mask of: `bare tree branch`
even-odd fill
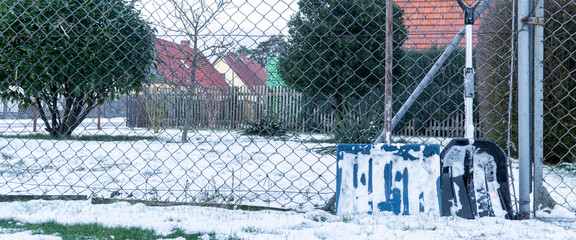
[[[186,87],[189,93],[194,93],[195,85],[196,71],[200,66],[202,52],[207,52],[209,57],[220,53],[217,49],[225,49],[231,45],[225,43],[224,37],[212,45],[207,45],[201,32],[207,31],[210,24],[216,19],[218,15],[224,11],[226,6],[231,1],[227,0],[217,0],[213,3],[210,3],[205,0],[192,1],[180,0],[168,0],[168,2],[175,10],[171,12],[171,16],[178,21],[174,26],[169,27],[164,23],[161,24],[165,29],[182,34],[190,40],[192,52],[186,51],[182,51],[185,55],[185,61],[191,63],[189,67],[190,75],[190,86],[185,86],[183,80],[180,85]],[[189,141],[187,136],[189,125],[189,119],[185,117],[181,142],[185,143]],[[192,100],[190,96],[186,95],[187,101],[190,104]]]

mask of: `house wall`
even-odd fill
[[[267,59],[266,68],[266,85],[269,86],[286,86],[284,82],[282,80],[279,74],[277,69],[278,65],[278,57],[270,57]]]
[[[231,86],[237,87],[241,87],[245,86],[245,85],[244,81],[242,81],[238,74],[226,63],[224,59],[220,58],[216,60],[216,61],[213,65],[214,67],[219,73],[224,74],[224,77],[227,83]],[[247,92],[249,88],[243,88],[241,89],[246,89]]]

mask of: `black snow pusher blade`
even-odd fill
[[[470,219],[488,216],[512,219],[513,215],[508,181],[507,162],[506,156],[502,149],[493,141],[482,139],[475,139],[471,140],[467,139],[454,139],[443,150],[440,155],[441,160],[440,193],[440,207],[441,215],[445,216],[454,215]]]

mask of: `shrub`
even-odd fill
[[[395,130],[399,130],[403,128],[408,121],[413,119],[415,127],[417,132],[423,133],[427,122],[431,120],[437,120],[441,121],[447,119],[454,113],[463,109],[463,71],[465,60],[465,52],[463,48],[456,48],[442,66],[428,85],[414,103],[396,127]],[[394,84],[394,112],[397,113],[399,109],[432,67],[436,61],[444,51],[446,47],[434,47],[424,50],[408,50],[406,56],[400,63],[406,71],[405,77],[399,78],[403,80]]]
[[[147,79],[154,59],[154,29],[141,15],[134,3],[122,0],[13,0],[0,3],[0,34],[0,97],[20,102],[24,106],[34,106],[50,135],[57,137],[69,137],[90,111],[108,99],[113,99],[119,95],[140,91]]]
[[[369,144],[374,142],[380,133],[384,125],[384,104],[374,104],[377,102],[383,102],[383,94],[381,98],[373,95],[359,100],[349,100],[345,106],[345,115],[338,118],[333,130],[335,141],[341,143],[348,143]]]
[[[280,122],[275,118],[271,116],[266,116],[252,122],[248,122],[248,128],[243,131],[242,130],[242,134],[247,135],[254,135],[270,137],[271,136],[286,136],[287,132]]]
[[[382,0],[371,1],[365,0],[358,1],[348,0],[342,1],[320,0],[300,0],[298,4],[299,10],[290,20],[288,25],[290,36],[279,58],[278,71],[286,85],[310,97],[324,99],[336,120],[335,129],[342,129],[346,127],[337,125],[347,120],[340,118],[350,114],[344,111],[350,108],[348,101],[365,97],[384,85],[385,67],[385,12],[386,1]],[[393,59],[399,59],[405,54],[401,47],[407,35],[403,22],[403,12],[396,4],[393,8],[394,35],[393,40],[394,49],[393,54]],[[393,70],[394,76],[399,76],[402,69],[397,65]],[[332,132],[337,135],[341,132]]]

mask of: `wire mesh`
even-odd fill
[[[283,1],[261,0],[238,1],[212,0],[189,1],[177,0],[96,0],[34,1],[0,1],[0,93],[3,98],[0,108],[0,195],[85,195],[106,198],[181,202],[199,204],[236,204],[292,208],[318,207],[325,204],[334,193],[336,182],[335,143],[372,143],[384,125],[384,74],[385,0],[339,1],[317,0]],[[493,140],[515,155],[516,123],[509,121],[509,98],[516,104],[509,80],[515,71],[509,67],[513,56],[512,2],[503,0],[495,0],[475,24],[474,49],[477,74],[475,106],[476,136]],[[560,178],[552,188],[565,205],[574,207],[574,143],[573,91],[574,53],[574,20],[569,1],[554,0],[546,23],[559,25],[547,29],[548,63],[546,139],[547,159],[557,157],[559,161],[548,167],[546,178]],[[454,0],[394,0],[393,112],[398,110],[464,25],[462,11]],[[461,42],[393,131],[393,142],[448,144],[451,138],[464,136],[463,92],[464,42]]]
[[[575,1],[556,0],[545,2],[544,13],[544,78],[543,82],[544,88],[544,156],[543,185],[549,190],[550,194],[556,203],[576,212],[576,186],[575,181],[576,171],[576,143],[575,112],[576,100],[573,93],[576,86],[576,79],[574,73],[576,69],[576,39],[576,17],[576,5]]]

